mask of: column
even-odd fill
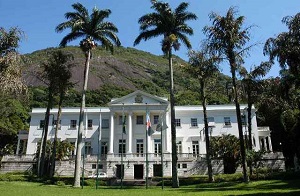
[[[109,150],[109,154],[113,154],[114,153],[113,149],[114,141],[114,112],[112,112],[110,116],[110,135]]]
[[[271,152],[273,152],[272,145],[271,138],[272,137],[268,136],[269,144],[269,148]]]
[[[151,136],[148,135],[148,130],[147,130],[146,131],[147,138],[146,136],[146,138],[148,142],[148,153],[149,153],[153,152],[151,150],[152,146],[151,141]],[[151,114],[149,110],[149,116],[151,122]],[[148,128],[147,127],[146,125],[146,129]],[[151,128],[153,128],[152,126]]]
[[[165,148],[164,148],[166,152],[171,152],[170,146],[171,148],[171,141],[169,137],[168,139],[169,134],[167,134],[171,131],[170,118],[170,113],[168,112],[166,112],[165,119],[166,125],[169,127],[165,130],[164,130],[163,134],[165,135],[163,135],[165,142],[164,140],[165,146],[164,144]]]
[[[128,152],[126,153],[131,154],[132,152],[132,112],[129,112],[128,115]]]
[[[16,151],[16,155],[20,154],[19,153],[20,142],[20,138],[18,138],[17,148]]]

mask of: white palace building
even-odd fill
[[[149,177],[161,175],[161,169],[163,169],[164,176],[171,176],[171,136],[169,104],[168,99],[155,96],[138,90],[126,96],[112,100],[107,107],[88,107],[85,111],[85,123],[83,140],[85,144],[83,153],[86,157],[85,171],[87,175],[92,175],[96,173],[97,154],[100,153],[99,171],[107,174],[107,177],[116,177],[120,176],[121,166],[121,158],[123,162],[124,174],[124,179],[140,179],[145,177],[146,173],[146,152],[148,152],[149,173]],[[175,106],[177,143],[178,157],[178,176],[187,176],[195,173],[195,166],[198,160],[204,160],[206,151],[205,146],[203,111],[202,106]],[[231,134],[238,137],[238,130],[235,105],[208,105],[207,110],[211,137],[220,136],[223,134]],[[17,154],[21,154],[21,144],[27,144],[26,153],[28,155],[36,153],[38,143],[42,136],[46,108],[33,108],[31,114],[31,118],[29,134],[25,137],[19,134]],[[62,115],[59,127],[58,138],[60,141],[67,140],[76,146],[78,128],[79,108],[62,108]],[[272,151],[270,135],[270,130],[266,127],[257,127],[255,108],[252,108],[252,136],[254,148],[256,150],[264,149],[268,151]],[[57,109],[52,109],[51,112],[49,130],[47,137],[50,141],[54,139],[54,127],[51,122],[53,118],[56,119],[57,113]],[[154,131],[152,135],[147,135],[146,128],[146,119],[148,115],[150,116],[151,126]],[[126,116],[126,120],[125,133],[123,133],[123,116]],[[158,124],[162,125],[163,131],[155,131]],[[64,174],[63,167],[55,171],[60,174]],[[246,105],[241,105],[241,112],[245,113]],[[243,132],[247,136],[247,128],[243,125]],[[161,162],[161,149],[163,153],[163,162]],[[73,171],[74,165],[69,166]]]

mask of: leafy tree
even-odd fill
[[[232,85],[234,90],[234,100],[236,108],[236,113],[238,124],[239,135],[241,152],[242,162],[244,181],[248,183],[249,179],[247,173],[245,150],[241,117],[240,106],[238,98],[238,91],[236,83],[236,73],[239,67],[243,62],[243,57],[248,51],[249,47],[245,48],[246,42],[250,40],[249,31],[251,27],[243,28],[243,24],[245,19],[244,16],[238,16],[236,10],[232,7],[230,7],[225,16],[221,16],[213,12],[209,15],[213,25],[204,27],[204,33],[208,36],[209,47],[213,53],[218,54],[224,59],[228,60],[230,68],[232,81]]]
[[[104,19],[108,18],[111,13],[109,9],[104,10],[100,10],[95,7],[90,15],[88,11],[81,3],[76,3],[72,5],[74,12],[68,12],[64,15],[67,21],[60,24],[56,27],[56,32],[61,32],[67,29],[71,29],[71,32],[64,37],[60,43],[60,46],[64,47],[70,42],[79,38],[85,37],[80,43],[80,47],[85,54],[86,59],[85,63],[84,74],[84,83],[82,93],[81,107],[80,108],[79,125],[77,141],[76,156],[75,164],[74,181],[74,187],[80,187],[80,167],[81,153],[83,145],[82,140],[83,126],[83,122],[85,105],[85,101],[87,88],[89,68],[91,56],[91,52],[97,45],[95,41],[99,42],[106,48],[113,52],[114,44],[120,46],[121,44],[116,34],[118,31],[117,27],[113,23],[104,21]]]
[[[179,187],[179,182],[177,172],[177,161],[176,138],[175,113],[174,107],[175,105],[174,90],[173,74],[172,55],[172,49],[178,50],[180,46],[179,40],[188,48],[191,48],[191,44],[189,40],[186,35],[192,35],[194,30],[185,23],[188,21],[197,19],[197,16],[193,13],[186,11],[189,4],[184,2],[179,5],[175,10],[172,10],[169,4],[154,0],[151,0],[152,5],[151,7],[154,11],[143,16],[139,18],[140,30],[141,32],[134,42],[134,46],[135,45],[139,44],[141,40],[146,40],[157,37],[162,35],[163,39],[161,43],[163,52],[168,55],[169,65],[169,73],[170,71],[169,80],[170,84],[169,88],[170,96],[171,129],[172,141],[172,187],[175,188]]]
[[[0,93],[14,96],[20,98],[26,98],[27,94],[27,87],[24,83],[22,76],[22,61],[21,57],[17,51],[19,44],[23,36],[23,32],[19,29],[15,27],[11,28],[7,32],[4,28],[0,27],[0,84],[1,88],[0,89]]]
[[[20,101],[15,99],[9,98],[5,96],[0,96],[0,157],[1,157],[6,154],[10,154],[14,152],[11,151],[11,146],[15,146],[16,142],[18,131],[23,130],[27,130],[28,128],[28,123],[27,121],[29,117],[28,113],[26,109]]]
[[[224,173],[226,174],[230,174],[235,173],[239,163],[238,162],[240,156],[239,139],[233,135],[227,134],[229,135],[223,135],[220,137],[212,137],[211,140],[211,150],[213,157],[220,157],[223,159],[224,169]]]
[[[208,92],[207,89],[207,85],[209,82],[213,82],[214,77],[216,77],[216,73],[219,71],[218,68],[218,62],[221,60],[216,56],[210,55],[210,54],[204,46],[202,50],[200,51],[190,51],[189,54],[189,65],[184,67],[185,70],[192,75],[197,78],[200,84],[200,88],[199,91],[201,99],[202,107],[203,107],[204,125],[205,125],[204,130],[206,142],[206,157],[208,169],[209,182],[213,182],[214,181],[213,177],[211,159],[211,152],[210,145],[209,128],[208,123],[206,106],[207,104],[207,96]]]

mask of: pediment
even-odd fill
[[[168,105],[169,102],[168,102],[166,98],[164,98],[152,95],[139,90],[136,91],[120,98],[112,99],[112,100],[108,105],[112,106],[113,105],[118,105],[122,104],[129,105],[145,105],[143,104],[159,105],[163,104],[164,105]]]

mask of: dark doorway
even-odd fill
[[[162,165],[160,164],[153,164],[153,176],[156,177],[162,177]]]
[[[120,165],[116,165],[116,177],[119,179],[121,179],[121,177],[124,178],[124,163],[122,166],[122,172],[121,169],[121,165],[119,164]]]
[[[138,164],[134,165],[134,179],[143,179],[144,166],[145,165],[141,164],[136,165]]]

